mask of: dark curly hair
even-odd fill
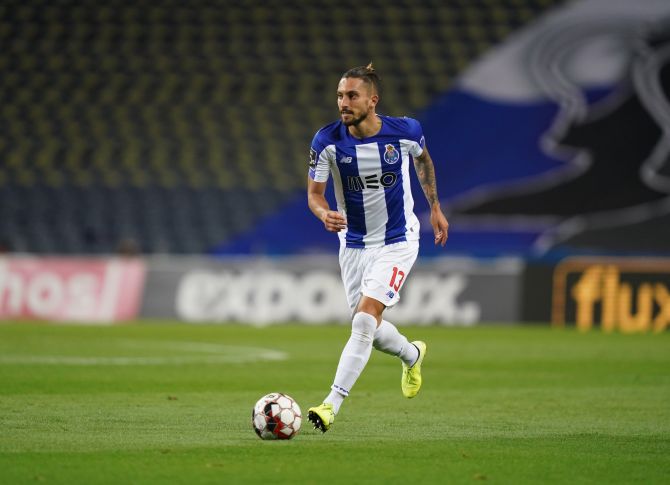
[[[371,61],[367,66],[360,66],[350,69],[343,74],[341,78],[358,78],[363,80],[366,84],[371,85],[379,96],[381,96],[381,79],[374,68]]]

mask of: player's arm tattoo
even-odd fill
[[[414,164],[416,172],[424,193],[431,207],[439,201],[437,193],[435,173],[433,162],[426,148],[422,153],[419,157],[414,158]]]

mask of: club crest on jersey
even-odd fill
[[[386,144],[385,147],[386,149],[383,157],[385,161],[389,164],[394,164],[398,162],[400,158],[400,154],[392,144]]]

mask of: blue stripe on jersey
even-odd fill
[[[385,244],[390,244],[402,241],[406,241],[406,222],[404,210],[404,195],[402,171],[402,154],[399,142],[395,141],[391,143],[378,143],[382,170],[382,174],[390,174],[381,176],[387,178],[393,177],[392,173],[396,176],[396,180],[393,185],[384,188],[388,217],[386,225]],[[384,157],[387,151],[386,144],[393,145],[397,154],[400,158],[394,163],[388,163]],[[392,161],[394,157],[387,157]]]
[[[346,241],[346,247],[359,248],[364,248],[365,246],[363,239],[366,233],[365,213],[362,187],[357,186],[356,181],[360,181],[357,158],[355,149],[346,152],[342,150],[340,146],[336,146],[336,161],[340,174],[346,208],[347,228],[345,237]],[[346,159],[346,163],[341,162]]]

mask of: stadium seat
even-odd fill
[[[318,2],[243,0],[235,3],[221,0],[168,1],[162,2],[115,0],[105,3],[34,0],[5,0],[0,7],[0,189],[0,239],[16,250],[40,253],[110,253],[132,238],[142,252],[200,253],[245,230],[275,207],[304,192],[307,147],[316,129],[336,117],[334,86],[343,70],[373,60],[389,85],[379,111],[391,115],[412,115],[449,87],[456,75],[482,51],[560,0],[384,1],[322,0]]]

